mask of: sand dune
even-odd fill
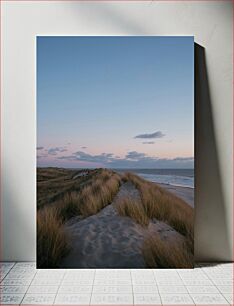
[[[38,170],[38,187],[37,244],[38,268],[44,268],[169,268],[193,267],[193,190],[189,188],[177,187],[149,182],[131,173],[119,174],[109,169],[75,170],[52,168],[47,168]]]
[[[61,267],[68,268],[144,268],[146,267],[142,253],[142,245],[144,240],[148,235],[156,232],[164,239],[174,241],[183,239],[183,236],[178,233],[168,225],[163,222],[152,220],[147,228],[143,227],[132,220],[131,218],[119,216],[115,208],[115,204],[121,197],[130,196],[136,199],[139,198],[139,191],[134,187],[132,183],[128,182],[122,185],[113,202],[98,213],[94,215],[82,220],[76,217],[69,221],[65,226],[66,230],[69,234],[71,238],[71,250],[69,254],[61,263]]]

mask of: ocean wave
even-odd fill
[[[194,188],[194,179],[193,177],[189,177],[172,175],[166,175],[154,174],[138,173],[138,175],[147,180],[152,182],[166,184],[176,186],[187,187]]]

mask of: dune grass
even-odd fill
[[[106,174],[100,177],[100,178],[90,185],[86,187],[84,187],[81,193],[80,206],[80,210],[81,214],[85,217],[96,214],[97,213],[106,206],[112,202],[114,197],[117,193],[119,189],[121,180],[119,175],[114,174],[108,178]]]
[[[173,243],[166,240],[162,240],[158,234],[154,234],[145,239],[143,245],[142,252],[147,268],[193,268],[193,256],[184,242],[179,242]]]
[[[47,205],[37,211],[37,257],[38,267],[51,267],[49,268],[57,267],[59,262],[66,254],[69,250],[69,246],[68,244],[69,238],[64,229],[64,224],[73,217],[80,215],[84,218],[97,213],[106,206],[111,203],[118,190],[121,183],[121,176],[110,170],[101,169],[97,174],[95,174],[91,183],[87,184],[79,191],[66,192],[62,199],[50,205]]]
[[[80,215],[87,217],[93,215],[97,213],[106,206],[111,203],[114,197],[118,191],[121,181],[121,179],[119,175],[111,171],[103,170],[93,179],[91,183],[84,186],[80,192],[75,192],[75,191],[65,194],[63,199],[56,204],[57,211],[60,217],[64,222],[75,216]]]
[[[191,252],[193,252],[193,233],[194,215],[193,208],[189,206],[186,202],[157,185],[153,183],[145,181],[145,180],[131,173],[125,173],[125,180],[131,181],[136,187],[140,191],[141,199],[145,214],[150,219],[156,218],[157,220],[162,221],[168,224],[172,227],[178,232],[186,237],[187,245],[190,249]],[[135,210],[135,206],[133,205],[130,209]]]
[[[133,198],[127,197],[121,197],[117,202],[115,206],[120,216],[127,216],[131,218],[136,222],[144,226],[147,226],[149,223],[149,219],[145,212],[144,208],[142,205],[141,201],[132,199]]]
[[[95,176],[95,170],[84,170],[88,174],[84,176],[79,176],[80,173],[85,172],[81,170],[64,169],[56,168],[37,168],[37,207],[38,209],[52,204],[57,202],[62,199],[67,192],[77,191],[91,179]],[[73,178],[76,177],[76,179]]]
[[[60,259],[66,255],[69,250],[68,240],[69,240],[67,235],[63,228],[61,219],[59,219],[57,211],[55,207],[49,207],[49,208],[38,211],[37,218],[37,264],[38,268],[42,268],[46,267],[55,268],[58,266]]]

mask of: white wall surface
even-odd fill
[[[2,156],[2,179],[1,240],[4,260],[35,260],[36,242],[35,218],[36,214],[36,84],[35,76],[36,68],[36,35],[194,35],[196,42],[205,48],[207,69],[210,92],[210,105],[205,108],[205,101],[198,109],[197,158],[197,177],[195,235],[195,251],[197,260],[232,260],[232,113],[232,1],[156,1],[116,2],[40,1],[2,1]]]

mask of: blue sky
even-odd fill
[[[145,168],[193,168],[194,134],[194,42],[193,37],[138,37],[37,37],[37,124],[38,166],[82,167]]]

